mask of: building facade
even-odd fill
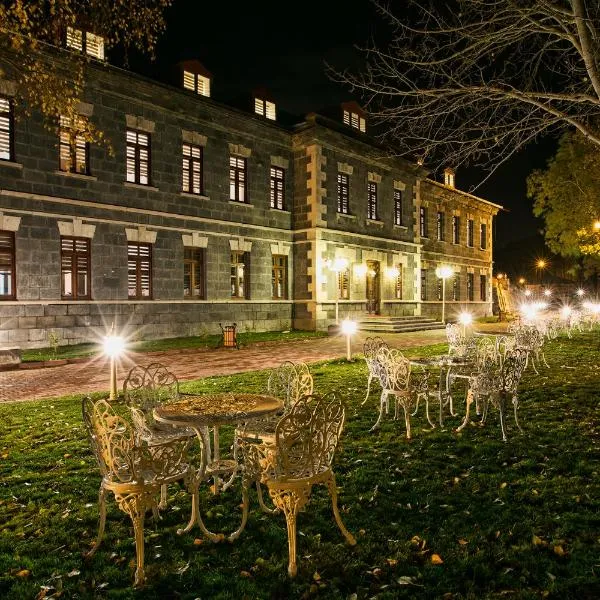
[[[210,99],[210,74],[195,60],[181,64],[181,87],[168,86],[116,68],[99,59],[92,63],[80,115],[92,121],[110,139],[110,147],[89,145],[77,133],[77,124],[61,117],[54,132],[45,127],[40,115],[14,119],[15,84],[8,68],[0,89],[0,345],[32,347],[47,346],[50,333],[64,344],[90,341],[105,334],[112,323],[132,339],[194,335],[219,332],[219,322],[237,322],[241,330],[325,329],[335,318],[336,306],[340,316],[440,314],[440,303],[436,297],[435,265],[448,262],[458,274],[459,295],[453,301],[482,314],[491,314],[492,218],[501,207],[427,179],[426,170],[385,153],[366,133],[366,118],[354,102],[341,106],[339,120],[312,114],[294,125],[281,125],[274,99],[257,91],[251,111],[241,111]],[[436,238],[436,217],[443,211],[448,238]],[[451,218],[460,216],[458,242],[451,241]]]

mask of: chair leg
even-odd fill
[[[361,406],[365,404],[367,402],[369,395],[371,382],[373,378],[373,374],[371,373],[369,373],[367,386],[367,390],[366,395],[364,400],[362,401]]]
[[[383,390],[381,395],[380,404],[380,409],[378,418],[376,422],[370,430],[372,432],[378,428],[382,419],[384,410],[384,407],[387,406],[387,394],[386,390]]]
[[[147,506],[147,502],[151,497],[145,498],[148,494],[143,492],[129,494],[125,496],[115,495],[117,501],[121,510],[130,516],[133,524],[136,549],[136,566],[134,586],[138,587],[143,585],[145,580],[144,559],[144,527],[145,511]]]
[[[278,512],[278,508],[270,508],[265,504],[263,495],[262,488],[260,481],[256,480],[255,482],[258,500],[260,508],[267,514],[274,514]]]
[[[352,534],[347,530],[343,523],[339,512],[337,498],[337,488],[333,472],[331,472],[330,477],[325,482],[332,500],[332,507],[335,520],[342,534],[350,545],[356,545],[356,540]]]
[[[405,419],[406,431],[406,436],[409,441],[411,438],[410,414],[410,412],[407,406],[403,405]]]
[[[93,546],[89,552],[85,554],[85,558],[90,558],[94,555],[98,548],[103,538],[104,533],[105,529],[106,517],[106,491],[101,484],[99,491],[99,497],[98,501],[99,509],[99,519],[98,532],[96,541]]]
[[[167,507],[167,486],[168,485],[165,484],[161,485],[160,501],[157,507],[161,510],[165,510]]]
[[[288,573],[290,577],[295,577],[297,573],[296,544],[296,522],[299,509],[307,502],[310,495],[310,485],[307,490],[298,491],[288,489],[284,490],[274,489],[269,490],[275,506],[283,511],[286,519],[288,539],[288,548],[289,554]]]
[[[466,397],[466,409],[465,416],[461,425],[456,428],[456,431],[459,432],[467,426],[470,421],[470,407],[473,401],[473,397],[474,397],[473,393],[471,389],[468,389]]]
[[[518,420],[517,414],[518,406],[518,397],[515,395],[512,400],[513,404],[514,411],[514,415],[515,423],[520,432],[520,433],[524,433],[522,428]]]
[[[505,442],[507,441],[507,437],[505,432],[504,417],[504,411],[505,399],[504,397],[500,397],[498,407],[499,407],[500,423],[502,434],[503,441]]]

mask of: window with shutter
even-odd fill
[[[423,237],[428,237],[428,228],[427,215],[427,211],[426,207],[421,206],[419,214],[420,236]]]
[[[10,161],[14,160],[14,126],[13,107],[12,100],[4,97],[0,97],[0,160]]]
[[[246,175],[246,159],[238,157],[232,156],[230,158],[230,200],[244,203],[247,202],[247,197],[246,192],[247,188]]]
[[[285,255],[273,255],[272,260],[272,299],[288,299],[288,257]]]
[[[394,190],[394,224],[400,226],[404,226],[403,217],[403,205],[402,192],[399,190]]]
[[[468,247],[473,247],[474,245],[474,222],[472,219],[468,219],[467,222],[467,243]]]
[[[84,124],[82,119],[78,118],[72,119],[61,115],[59,122],[59,169],[62,171],[83,174],[89,174],[89,145],[86,141],[83,134]]]
[[[378,216],[377,195],[377,184],[373,182],[368,182],[368,191],[367,214],[367,219],[373,220],[377,220]]]
[[[14,232],[4,231],[0,231],[0,300],[14,300],[16,296],[15,291],[15,237]]]
[[[66,47],[82,52],[83,50],[83,31],[81,30],[70,27],[67,27],[66,40]]]
[[[191,299],[206,299],[206,259],[205,261],[206,251],[204,248],[184,248],[184,297]]]
[[[128,295],[129,299],[144,300],[151,299],[152,295],[152,246],[149,244],[129,242],[128,245]]]
[[[486,301],[487,299],[487,280],[486,275],[480,275],[480,297],[481,301]]]
[[[349,291],[350,289],[349,281],[350,277],[350,273],[349,268],[347,268],[336,273],[337,274],[338,299],[348,300],[350,297]]]
[[[231,254],[231,298],[249,298],[249,253],[241,251],[233,251]]]
[[[255,113],[259,115],[264,116],[265,114],[265,101],[259,98],[255,98],[255,103],[254,101],[255,107]]]
[[[150,171],[150,137],[147,133],[131,130],[127,130],[126,135],[126,141],[127,145],[126,152],[126,181],[143,185],[149,185],[150,181],[149,177]]]
[[[437,241],[445,241],[445,213],[441,211],[437,211]]]
[[[395,280],[395,299],[403,299],[403,268],[402,264],[397,264],[396,267],[397,274]]]
[[[349,180],[350,176],[345,173],[338,173],[337,180],[337,212],[343,214],[349,214]]]
[[[281,168],[272,166],[270,170],[270,207],[275,209],[284,210],[284,170]]]
[[[201,75],[197,75],[197,88],[196,90],[198,94],[203,96],[210,97],[210,79],[207,77]]]
[[[189,144],[183,144],[182,152],[183,156],[182,161],[182,191],[187,193],[201,195],[203,194],[203,147]]]
[[[196,79],[194,74],[190,72],[184,70],[183,75],[183,82],[184,88],[190,90],[195,91],[196,85]]]
[[[421,295],[421,301],[425,301],[428,299],[427,280],[427,269],[421,269],[420,272]]]
[[[460,220],[459,216],[454,215],[452,219],[452,224],[453,244],[459,244],[460,242]]]
[[[472,273],[468,273],[467,276],[467,297],[468,301],[474,301],[474,274]]]
[[[86,238],[66,237],[61,237],[61,295],[63,299],[68,299],[79,300],[91,298],[90,283],[91,279],[90,268],[90,240]]]
[[[105,56],[104,49],[104,37],[88,32],[86,32],[86,53],[91,56],[100,60],[104,60]]]
[[[272,120],[276,120],[276,107],[274,103],[266,100],[265,105],[265,114],[266,118]]]
[[[452,291],[452,300],[455,301],[459,301],[460,299],[460,277],[458,273],[455,273],[453,280]]]
[[[344,124],[348,125],[352,124],[350,122],[350,115],[349,111],[344,110],[343,113],[343,120]]]
[[[487,226],[485,223],[481,223],[480,228],[480,248],[482,249],[486,249],[487,247]]]

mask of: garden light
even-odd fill
[[[117,376],[116,361],[125,350],[125,341],[123,337],[115,335],[112,333],[104,338],[103,349],[104,354],[110,358],[110,391],[109,400],[115,400],[117,396]]]
[[[346,336],[347,360],[350,361],[351,359],[351,336],[357,333],[357,323],[354,321],[348,319],[344,319],[341,324],[341,329],[342,333]]]

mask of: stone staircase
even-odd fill
[[[397,333],[439,329],[445,329],[445,324],[432,318],[417,316],[398,317],[376,316],[363,318],[357,321],[359,331],[386,333]]]

